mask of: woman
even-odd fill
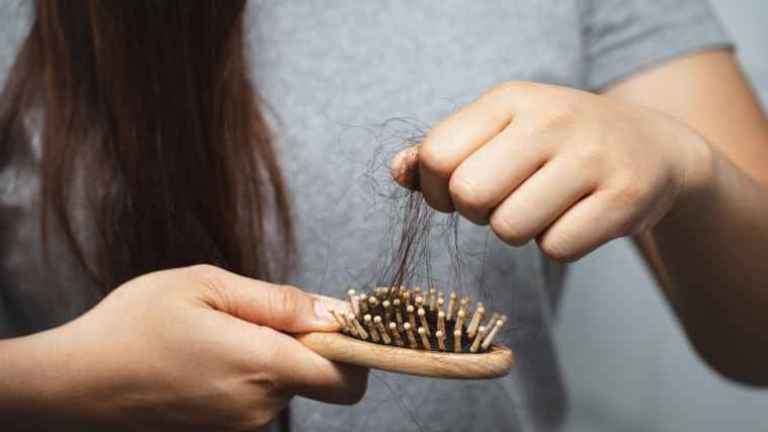
[[[765,306],[768,182],[768,134],[764,117],[727,49],[729,43],[704,3],[695,1],[439,2],[254,2],[246,13],[244,2],[188,1],[41,1],[36,2],[34,25],[17,58],[3,98],[3,312],[5,341],[0,342],[0,416],[15,429],[58,429],[67,425],[148,430],[249,430],[268,424],[298,394],[281,426],[299,430],[410,430],[421,424],[433,430],[549,430],[560,426],[566,402],[549,333],[552,306],[557,301],[559,266],[540,257],[574,260],[615,237],[634,236],[702,358],[723,374],[741,381],[765,385]],[[393,174],[400,183],[420,189],[431,207],[486,225],[496,234],[485,246],[487,228],[462,224],[461,237],[469,248],[480,245],[488,252],[480,272],[497,308],[506,310],[518,328],[510,336],[519,359],[512,377],[492,382],[461,383],[390,376],[371,381],[365,399],[354,409],[314,402],[351,403],[363,397],[367,372],[326,361],[294,341],[285,333],[334,329],[325,312],[332,300],[276,283],[285,280],[308,291],[338,295],[375,256],[384,217],[370,211],[358,176],[373,152],[367,126],[402,115],[436,123],[420,146],[393,159]],[[283,280],[295,242],[301,264]],[[251,77],[264,102],[254,106],[247,77]]]

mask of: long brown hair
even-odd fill
[[[271,280],[282,278],[290,263],[294,245],[288,200],[267,124],[249,79],[243,27],[245,0],[37,0],[31,29],[18,54],[0,100],[0,167],[29,146],[30,132],[24,124],[33,113],[41,112],[41,227],[46,235],[53,226],[63,233],[72,252],[99,285],[107,291],[133,276],[157,269],[207,262],[253,277]],[[94,241],[84,242],[82,232],[90,232]]]

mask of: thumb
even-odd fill
[[[393,158],[391,164],[391,177],[401,186],[413,190],[419,190],[419,171],[418,158],[419,146],[412,146],[397,153]]]
[[[205,286],[204,299],[208,305],[223,312],[250,322],[286,332],[297,333],[316,331],[339,331],[339,325],[329,311],[333,310],[345,313],[350,309],[347,302],[323,296],[313,295],[293,286],[274,284],[241,276],[225,270],[210,266],[197,266],[192,268],[203,281]]]

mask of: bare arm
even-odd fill
[[[498,237],[515,247],[535,240],[546,255],[557,260],[575,260],[614,238],[626,236],[637,237],[692,341],[705,360],[727,376],[750,383],[768,385],[768,292],[768,131],[763,114],[727,51],[689,55],[632,77],[601,95],[557,86],[527,82],[503,82],[434,126],[419,146],[406,150],[393,160],[393,177],[405,186],[415,179],[428,204],[442,212],[456,211],[477,224],[488,224]]]
[[[57,344],[56,331],[49,331],[30,336],[0,341],[0,417],[4,430],[15,431],[31,431],[64,426],[67,421],[60,412],[55,412],[57,404],[50,402],[61,398],[56,394],[59,384],[70,380],[67,373],[66,360]]]
[[[653,228],[638,235],[635,239],[680,318],[694,346],[713,367],[731,378],[760,385],[768,385],[768,249],[768,122],[729,52],[721,51],[699,54],[675,61],[636,76],[608,90],[605,95],[658,109],[679,118],[701,134],[714,150],[711,177],[704,187],[671,212]]]
[[[258,430],[277,416],[295,393],[332,403],[354,403],[362,397],[367,383],[367,370],[334,363],[317,355],[285,332],[330,331],[339,328],[327,310],[346,308],[343,302],[306,293],[298,289],[249,279],[207,265],[149,273],[119,287],[85,315],[60,327],[30,336],[0,341],[0,429],[6,431],[73,430],[111,430],[176,431],[199,430]]]

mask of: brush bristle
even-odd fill
[[[474,304],[467,296],[459,299],[453,291],[446,306],[444,293],[433,288],[423,291],[417,287],[410,290],[402,287],[384,288],[378,287],[369,292],[357,294],[355,290],[348,291],[352,312],[347,315],[334,313],[344,333],[354,338],[377,344],[390,345],[422,350],[465,353],[480,353],[488,351],[492,346],[493,341],[506,320],[506,316],[494,313],[485,323],[486,309],[483,303]]]

